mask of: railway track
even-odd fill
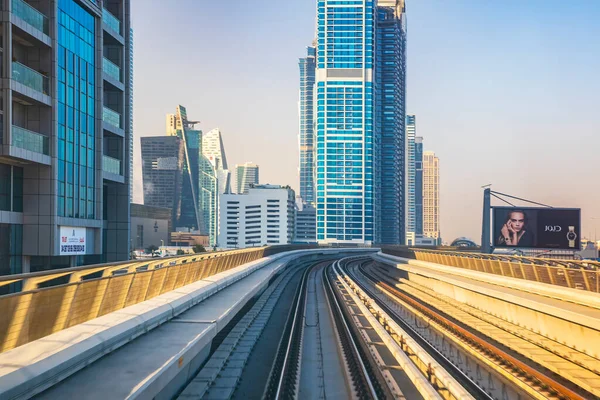
[[[530,361],[482,333],[484,328],[493,329],[500,341],[507,341],[507,335],[511,334],[510,341],[521,340],[531,348],[533,342],[528,338],[518,337],[515,332],[500,331],[499,322],[482,316],[473,311],[461,309],[460,305],[444,303],[443,299],[435,296],[433,292],[399,280],[386,275],[379,270],[366,268],[366,259],[356,259],[345,263],[345,270],[350,278],[369,292],[378,303],[387,305],[390,315],[395,315],[398,322],[414,321],[413,325],[421,324],[420,329],[412,329],[415,338],[422,343],[428,343],[432,353],[442,353],[439,338],[442,337],[442,342],[453,342],[456,349],[464,352],[464,359],[471,358],[482,369],[488,371],[490,379],[486,383],[480,374],[471,374],[466,370],[464,362],[460,365],[460,357],[446,357],[448,362],[440,361],[467,387],[476,381],[475,386],[489,395],[494,394],[494,398],[510,398],[516,396],[535,398],[572,399],[584,399],[597,398],[595,393],[589,392],[557,375],[547,368]],[[569,373],[578,377],[597,376],[594,371],[574,362]],[[557,363],[567,361],[539,346],[531,350],[531,354],[539,354],[543,350],[546,357],[556,357]],[[503,388],[498,396],[498,385],[493,382],[508,382],[515,390],[512,396]],[[580,379],[582,386],[593,388],[593,379]],[[462,317],[460,322],[449,316],[450,312],[454,316],[458,315]],[[469,325],[461,324],[463,319],[469,321]],[[463,378],[465,374],[470,377],[466,382]],[[391,304],[396,303],[396,310]]]
[[[357,339],[341,303],[339,297],[330,281],[330,277],[324,271],[326,265],[318,264],[305,270],[295,295],[294,300],[271,371],[263,398],[270,399],[284,399],[301,398],[301,366],[309,361],[303,360],[303,356],[307,351],[303,345],[310,328],[316,328],[320,331],[326,329],[324,319],[329,314],[338,345],[337,351],[343,361],[343,373],[346,375],[343,380],[347,387],[340,392],[350,394],[349,398],[364,399],[384,398],[386,393],[374,377],[374,373]],[[328,397],[328,390],[335,390],[326,386],[338,386],[337,392],[340,393],[339,382],[327,382],[324,378],[324,363],[322,351],[317,351],[311,361],[321,373],[319,382],[313,382],[314,386],[322,387],[320,397]],[[328,312],[312,317],[316,306],[325,299]],[[323,341],[320,333],[310,333],[314,336],[311,340]],[[318,341],[316,349],[323,345]],[[327,353],[337,350],[327,349]]]

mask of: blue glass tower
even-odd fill
[[[336,0],[318,1],[316,90],[317,107],[316,138],[317,241],[321,243],[335,242],[350,243],[376,242],[378,238],[376,216],[379,184],[376,174],[378,163],[378,134],[374,111],[375,92],[374,85],[375,26],[375,5],[373,1],[359,0],[340,1]]]
[[[300,94],[299,109],[300,129],[299,133],[300,155],[299,165],[300,185],[300,195],[304,202],[314,205],[314,146],[314,95],[315,73],[316,64],[314,47],[307,47],[307,56],[299,59],[300,81]]]
[[[378,120],[380,124],[381,144],[380,172],[379,176],[381,191],[381,215],[386,217],[381,218],[381,244],[403,244],[405,235],[405,193],[404,189],[405,181],[405,150],[406,58],[406,32],[404,2],[395,0],[379,0],[377,10],[376,64],[377,102],[376,111]]]
[[[405,43],[404,2],[400,0],[319,0],[317,11],[317,60],[315,94],[316,103],[315,146],[317,229],[317,242],[361,243],[370,242],[400,243],[404,234],[403,168],[405,81]]]

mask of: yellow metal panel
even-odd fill
[[[78,289],[72,302],[69,317],[65,327],[73,326],[87,321],[97,317],[108,283],[109,279],[105,278],[78,283]]]
[[[189,265],[188,263],[180,265],[179,268],[179,272],[177,276],[177,278],[175,282],[174,288],[179,288],[185,285],[186,280],[189,269]]]
[[[133,275],[133,281],[129,290],[124,306],[125,307],[139,303],[145,300],[149,285],[154,271],[147,271],[145,272],[141,272]]]
[[[31,301],[33,296],[32,292],[14,296],[8,296],[0,298],[0,323],[0,350],[5,351],[9,350],[17,346],[18,339],[23,336],[29,334],[26,330],[26,321],[31,305]]]
[[[163,286],[161,290],[161,294],[173,290],[177,279],[177,276],[179,272],[180,266],[173,266],[166,268],[167,272]]]
[[[21,333],[18,345],[46,336],[54,332],[54,327],[57,319],[65,319],[67,311],[61,311],[64,298],[71,295],[70,291],[74,290],[74,286],[60,286],[45,290],[34,292],[31,301],[29,311],[24,322],[26,325]]]
[[[98,316],[105,315],[109,313],[123,308],[131,284],[133,279],[133,274],[126,274],[128,275],[117,276],[110,278],[106,292],[99,311]]]
[[[148,290],[146,294],[145,300],[147,300],[155,297],[162,293],[162,289],[166,276],[167,270],[165,267],[160,269],[156,269],[152,271],[152,275],[150,279]]]

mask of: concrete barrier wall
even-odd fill
[[[436,292],[543,335],[558,342],[577,349],[600,359],[600,319],[592,314],[600,314],[599,306],[600,298],[597,294],[516,279],[447,267],[432,263],[379,255],[374,258],[380,262],[393,265],[397,268],[406,272],[409,280],[424,286]],[[570,303],[569,298],[577,298],[589,304],[589,314],[583,314],[578,311],[586,308]],[[471,283],[451,278],[449,274],[472,279]],[[491,283],[498,286],[490,289],[490,285],[483,286],[476,281]],[[527,296],[528,293],[537,293],[547,297],[547,302],[543,297]],[[515,289],[524,291],[522,296],[515,295]],[[581,299],[580,295],[585,295],[587,299]],[[566,301],[559,301],[562,297]]]

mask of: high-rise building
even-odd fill
[[[167,114],[166,119],[166,130],[167,136],[141,138],[143,184],[144,190],[144,204],[150,206],[168,208],[172,209],[172,225],[174,230],[193,231],[201,230],[205,227],[204,220],[199,211],[199,207],[201,147],[201,131],[193,129],[197,121],[188,121],[185,107],[178,106],[176,114]]]
[[[435,156],[435,152],[425,151],[423,154],[423,236],[437,239],[438,245],[441,241],[439,219],[439,202],[440,198],[439,183],[439,158]]]
[[[414,219],[415,223],[415,234],[423,234],[423,138],[419,136],[415,137],[414,150],[414,160],[415,164],[414,179],[414,203],[415,217]]]
[[[182,207],[194,207],[189,202],[182,204],[181,187],[182,189],[184,151],[183,142],[178,136],[163,136],[159,137],[141,137],[142,170],[144,204],[148,206],[171,209],[172,215],[172,226],[175,227],[180,221]]]
[[[406,69],[406,19],[404,5],[404,0],[379,0],[377,10],[375,69],[377,98],[376,105],[377,123],[380,124],[381,144],[380,164],[378,169],[379,185],[381,192],[381,215],[378,219],[381,225],[380,242],[384,244],[403,244],[405,236],[405,161],[405,139]]]
[[[300,195],[305,202],[314,205],[314,117],[314,105],[313,101],[314,97],[315,73],[316,66],[315,59],[316,52],[315,47],[308,47],[306,56],[299,59],[300,81],[299,122],[299,167],[300,189]]]
[[[230,193],[230,172],[228,168],[221,132],[218,128],[210,131],[202,135],[202,159],[200,163],[200,212],[203,219],[207,225],[208,231],[203,233],[208,234],[211,247],[217,245],[218,233],[219,199],[220,194]]]
[[[405,40],[406,25],[403,0],[352,0],[341,3],[336,0],[318,1],[317,24],[315,93],[316,99],[316,121],[315,128],[317,235],[318,242],[366,243],[373,242],[400,243],[404,233],[404,201],[403,190],[404,164]],[[386,213],[384,224],[381,217],[382,210]]]
[[[406,145],[406,156],[407,160],[406,165],[407,176],[406,191],[407,198],[406,215],[406,231],[418,234],[423,234],[423,138],[416,135],[416,115],[406,115],[406,134],[407,138]]]
[[[236,165],[236,193],[241,194],[248,193],[249,188],[253,185],[259,185],[259,166],[255,164],[250,162],[245,163]]]
[[[294,240],[295,222],[295,192],[290,188],[277,185],[256,185],[248,190],[247,194],[224,194],[220,196],[219,244],[220,248],[240,248],[267,245],[289,244]]]
[[[2,76],[4,82],[0,102],[0,211],[0,274],[26,272],[108,261],[126,260],[129,256],[129,219],[131,127],[131,65],[130,0],[102,2],[69,0],[39,1],[4,1]]]

